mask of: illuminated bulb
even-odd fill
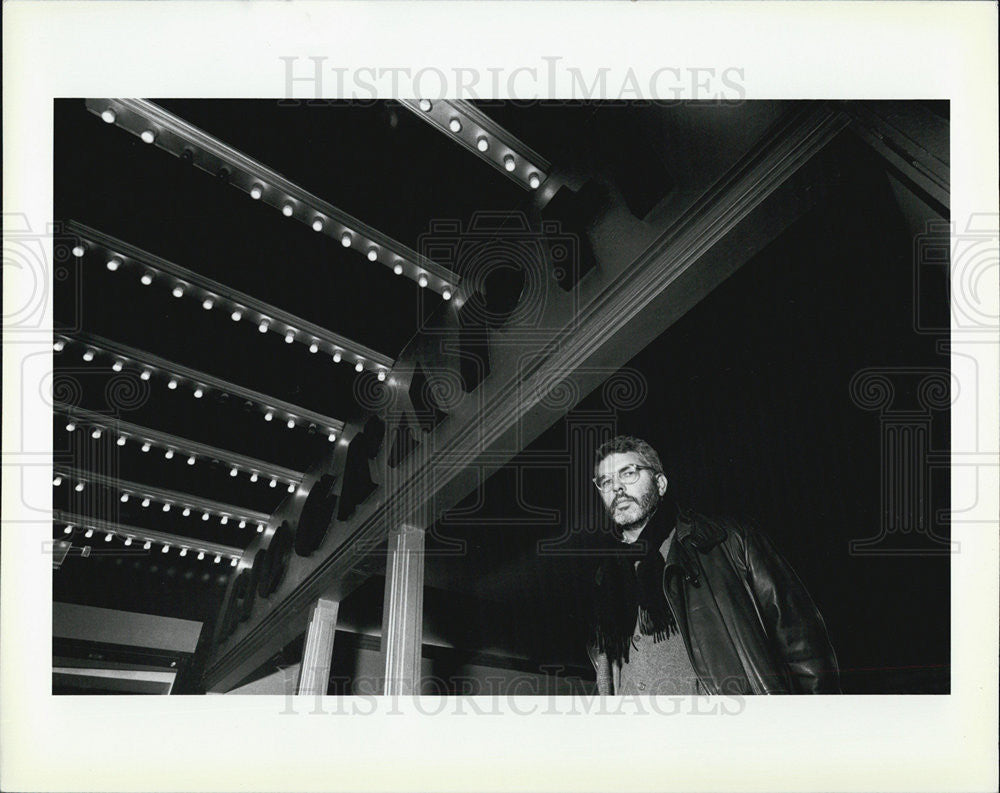
[[[167,503],[164,503],[162,507],[162,511],[166,513],[170,511],[171,509],[171,505]]]
[[[293,418],[289,418],[286,423],[286,427],[289,429],[293,429],[295,426],[295,421]]]
[[[335,442],[336,438],[336,434],[332,432],[328,434],[328,441],[331,442]]]
[[[319,346],[316,342],[312,342],[309,347],[309,352],[314,354],[318,352],[319,348]]]
[[[108,532],[105,537],[105,542],[110,542],[113,536],[112,532]]]
[[[269,487],[274,488],[275,488],[277,484],[277,480],[273,478],[272,478],[269,483]]]
[[[152,284],[153,280],[153,276],[148,273],[144,273],[140,279],[142,285],[147,286]]]
[[[203,309],[207,310],[211,310],[214,306],[214,302],[211,298],[207,298],[203,300],[202,305]]]
[[[177,380],[173,378],[172,378],[167,382],[167,387],[172,390],[176,389],[178,384]]]
[[[332,358],[335,363],[340,363],[342,360],[342,354],[338,351],[337,351],[333,354]]]
[[[65,342],[62,340],[56,340],[53,345],[53,349],[58,352],[61,352],[65,347]]]
[[[171,460],[174,456],[174,451],[171,449],[169,449],[165,451],[164,455],[165,459]]]
[[[421,274],[418,278],[418,284],[422,289],[428,285],[428,280],[425,274]]]
[[[205,553],[202,551],[198,553],[197,559],[199,560],[203,560],[205,556]]]
[[[145,381],[149,380],[151,376],[151,372],[147,369],[142,371],[140,375],[140,379]]]
[[[220,524],[223,525],[227,525],[228,523],[228,516],[223,515],[220,520]]]
[[[116,439],[116,444],[121,447],[126,445],[126,437],[124,436],[119,436],[117,440]]]
[[[123,370],[124,366],[123,362],[116,360],[112,365],[112,369],[116,372],[120,372]]]
[[[130,537],[129,537],[125,539],[124,544],[127,547],[132,545],[133,541],[134,540]]]
[[[90,350],[86,350],[82,357],[84,361],[89,362],[93,361],[95,356],[94,351]]]
[[[257,482],[259,478],[257,472],[253,472],[250,477],[250,481],[253,483]]]
[[[430,101],[426,99],[420,99],[418,104],[420,109],[425,112],[427,112],[431,110],[432,105]]]
[[[363,363],[360,360],[356,362],[355,367],[355,371],[359,373],[363,371],[364,367]]]
[[[85,483],[83,482],[79,482],[74,488],[76,492],[81,492],[83,491],[85,487]]]
[[[396,263],[393,268],[394,274],[398,275],[402,275],[404,269],[401,263]]]
[[[214,563],[218,564],[221,560],[221,556],[217,555],[214,558]]]
[[[242,312],[238,309],[231,312],[231,317],[232,321],[237,322],[242,319]]]
[[[61,476],[58,475],[53,478],[52,482],[53,486],[57,487],[61,485],[63,480]]]
[[[323,231],[323,221],[318,217],[313,220],[312,227],[314,231],[319,232]]]
[[[180,550],[179,556],[184,557],[187,555],[188,551],[185,547]]]
[[[274,416],[274,412],[269,410],[265,413],[264,417],[265,421],[269,422],[273,420]]]
[[[85,536],[86,538],[90,538],[94,535],[93,529],[89,529],[85,532]]]
[[[73,526],[71,525],[67,525],[64,529],[64,534],[71,534],[73,530]]]
[[[199,399],[203,397],[205,391],[201,387],[197,387],[193,392],[194,398]]]
[[[207,512],[203,512],[201,520],[205,521],[209,520],[210,516],[211,515]]]
[[[378,375],[377,373],[377,378],[380,382],[385,381],[387,375],[386,374],[385,370],[379,370]]]
[[[179,284],[172,289],[172,295],[176,298],[180,298],[183,296],[184,292],[183,288]]]
[[[263,533],[264,529],[265,528],[263,524],[258,524],[257,527],[257,533]]]
[[[350,247],[352,243],[352,238],[350,234],[345,232],[341,237],[341,243],[343,247]]]
[[[238,468],[234,467],[230,469],[230,476],[235,478],[238,474]]]
[[[449,128],[453,133],[457,133],[461,131],[462,127],[460,120],[457,118],[452,118],[449,122]]]
[[[85,253],[85,248],[81,245],[75,245],[72,250],[73,255],[77,258],[83,257]]]
[[[233,557],[231,561],[231,566],[233,567],[237,566],[238,562],[238,558],[234,557]]]
[[[504,167],[506,171],[511,172],[515,170],[516,165],[514,157],[511,155],[506,155],[503,160]]]
[[[151,502],[150,498],[147,497],[142,500],[141,505],[144,509],[149,507]]]
[[[194,455],[192,455],[187,458],[187,464],[191,466],[195,465],[196,461],[196,459]]]
[[[482,136],[477,139],[477,149],[481,152],[486,152],[489,148],[489,140],[484,136]]]
[[[294,211],[293,206],[289,203],[285,203],[282,208],[282,214],[286,217],[291,217]]]
[[[367,257],[369,261],[373,262],[377,261],[378,257],[378,253],[376,249],[372,248],[367,253]]]
[[[161,552],[165,554],[169,552],[170,547],[168,544],[164,544],[163,548],[162,546]]]
[[[147,540],[144,544],[143,546],[144,550],[150,550],[152,544],[151,541]]]
[[[442,298],[446,301],[450,300],[452,296],[452,292],[449,288],[445,288],[442,292]]]
[[[76,427],[75,423],[71,422],[68,422],[65,427],[66,431],[71,432],[75,431]]]
[[[126,503],[129,501],[130,497],[128,493],[122,493],[120,500],[122,503]]]
[[[532,189],[537,189],[541,183],[541,179],[538,174],[532,173],[529,177],[528,181],[529,185]]]
[[[295,338],[295,332],[293,329],[289,329],[285,334],[284,341],[289,344],[293,342]]]
[[[144,143],[151,144],[155,141],[155,133],[150,130],[144,130],[141,134],[141,139]]]
[[[269,327],[269,323],[265,320],[261,320],[258,325],[258,329],[260,333],[267,333]]]
[[[294,483],[290,483],[287,487],[287,491],[288,493],[292,493],[295,491],[296,487]]]
[[[186,517],[190,516],[191,512],[191,510],[189,507],[185,507],[182,512],[182,516]]]
[[[148,442],[144,442],[141,448],[142,453],[143,452],[149,452],[152,445]]]
[[[240,520],[238,526],[242,529],[246,527],[246,521],[244,520]]]
[[[94,439],[98,439],[100,438],[102,434],[102,430],[100,428],[96,428],[91,432],[91,437]]]
[[[260,185],[254,184],[251,189],[250,194],[251,198],[255,200],[259,200],[262,196],[263,191]]]
[[[116,120],[116,115],[114,111],[110,108],[103,111],[101,115],[102,120],[109,124],[113,124]]]

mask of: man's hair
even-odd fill
[[[619,435],[601,445],[597,450],[596,455],[595,465],[599,465],[601,461],[611,454],[633,452],[639,455],[657,473],[665,473],[658,453],[644,440],[629,435]]]

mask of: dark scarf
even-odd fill
[[[638,626],[641,634],[652,636],[654,644],[677,632],[677,627],[662,589],[664,560],[659,551],[661,546],[675,526],[678,510],[673,500],[663,499],[634,544],[617,547],[601,563],[596,573],[595,610],[595,630],[598,649],[607,655],[612,663],[627,664],[638,611]]]

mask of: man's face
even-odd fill
[[[657,507],[660,497],[666,492],[667,482],[665,476],[648,469],[647,462],[636,452],[624,452],[610,454],[600,462],[595,471],[595,477],[613,477],[613,486],[609,492],[599,491],[608,514],[617,525],[625,527],[641,523],[647,519]],[[634,465],[640,467],[638,480],[632,484],[623,484],[617,475],[620,470],[629,465]]]

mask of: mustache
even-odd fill
[[[628,496],[621,495],[615,498],[610,506],[613,508],[617,507],[621,503],[630,502],[634,503],[638,503],[635,499]]]

